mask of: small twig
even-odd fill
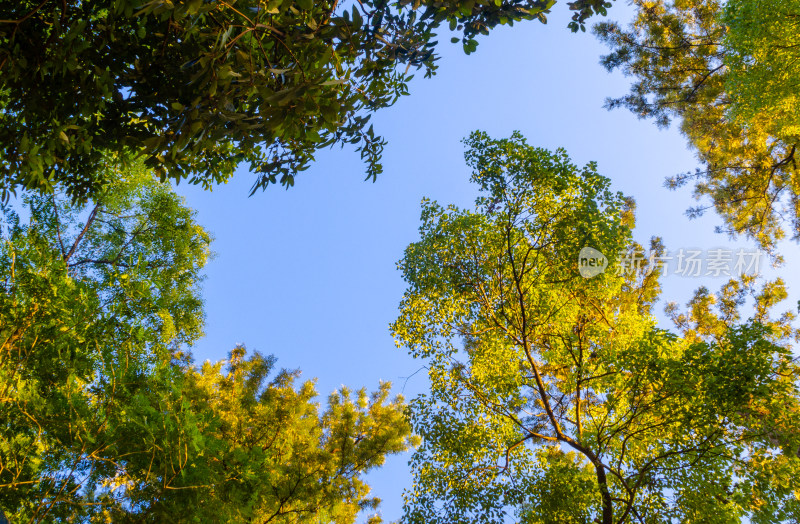
[[[404,384],[402,389],[401,390],[401,394],[403,393],[407,383],[409,379],[416,375],[416,374],[424,369],[428,369],[427,366],[422,366],[413,373],[410,375],[406,377],[397,377],[400,378],[405,378]]]
[[[68,262],[70,258],[75,252],[77,249],[79,244],[88,230],[97,214],[101,206],[102,205],[98,203],[94,208],[88,218],[86,223],[84,227],[77,237],[70,250],[64,258],[64,262]]]
[[[0,24],[12,24],[19,25],[28,19],[40,10],[49,0],[43,0],[40,4],[27,14],[21,18],[17,20],[0,20]]]

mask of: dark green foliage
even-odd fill
[[[43,1],[0,2],[0,188],[4,196],[20,187],[48,192],[54,183],[62,183],[70,196],[79,199],[95,193],[109,182],[108,173],[96,169],[106,154],[120,160],[143,154],[146,164],[162,176],[210,186],[228,179],[238,164],[245,163],[257,174],[253,190],[275,183],[292,186],[296,173],[307,168],[317,150],[334,145],[355,144],[366,164],[368,179],[377,177],[384,141],[371,130],[370,114],[406,95],[411,72],[421,70],[429,77],[436,69],[436,33],[445,24],[462,33],[465,52],[475,51],[478,36],[501,24],[544,17],[555,0],[369,0],[352,5],[335,1],[289,0],[151,0]],[[604,12],[608,4],[594,0],[572,2],[574,30],[594,12]]]

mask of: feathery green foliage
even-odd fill
[[[594,30],[612,50],[601,62],[610,70],[618,69],[635,79],[628,95],[607,100],[608,108],[626,107],[641,118],[652,118],[661,126],[667,126],[672,118],[678,118],[681,130],[697,152],[702,167],[695,172],[678,175],[667,182],[673,188],[695,180],[695,197],[707,197],[726,223],[728,233],[749,235],[770,251],[787,233],[796,240],[800,231],[800,185],[795,151],[800,139],[792,111],[797,72],[794,17],[782,15],[793,13],[793,2],[734,1],[729,6],[718,0],[635,0],[636,17],[630,27],[624,28],[616,23],[599,23]],[[707,207],[701,206],[689,210],[690,217],[702,213]]]
[[[256,353],[246,359],[243,346],[232,351],[228,361],[194,367],[186,348],[202,334],[201,272],[209,254],[209,235],[195,222],[195,215],[176,194],[145,170],[122,171],[109,167],[114,182],[97,200],[79,207],[63,196],[26,195],[21,213],[5,208],[0,253],[0,506],[13,522],[241,522],[258,521],[352,523],[361,511],[371,511],[378,506],[362,476],[414,443],[401,398],[390,400],[388,383],[372,394],[343,390],[330,396],[324,411],[314,400],[316,393],[311,382],[296,385],[297,372],[280,372],[268,381],[275,359]]]

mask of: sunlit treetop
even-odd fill
[[[715,208],[725,221],[724,233],[749,235],[773,253],[776,243],[787,236],[796,239],[800,233],[799,180],[795,154],[798,141],[795,101],[797,71],[794,2],[734,1],[727,6],[718,0],[647,1],[635,0],[636,16],[629,28],[615,23],[601,23],[596,26],[597,35],[612,49],[601,61],[610,70],[617,69],[634,78],[629,94],[608,100],[608,108],[625,107],[641,118],[652,118],[661,126],[667,126],[674,117],[696,152],[701,165],[694,173],[679,174],[666,182],[671,188],[694,181],[696,198],[711,200],[687,212],[694,217],[711,208]]]
[[[408,286],[392,329],[398,345],[426,363],[431,391],[412,400],[409,413],[423,444],[412,457],[414,484],[405,494],[405,522],[419,524],[463,522],[616,523],[791,521],[800,517],[800,493],[794,481],[800,473],[800,402],[799,369],[791,351],[797,333],[792,312],[775,316],[770,309],[787,296],[780,280],[762,285],[747,277],[730,281],[718,295],[701,288],[684,311],[672,304],[668,310],[678,326],[677,334],[659,326],[652,309],[659,299],[660,267],[646,264],[620,272],[619,250],[639,247],[632,241],[633,206],[590,164],[580,169],[561,151],[553,152],[530,146],[519,135],[497,140],[477,132],[468,139],[467,159],[482,195],[471,210],[424,201],[419,239],[408,246],[399,265]],[[591,246],[608,258],[608,268],[590,277],[580,271],[580,251]],[[657,237],[650,244],[656,256],[664,249]],[[747,301],[756,308],[748,319],[743,312]]]
[[[727,28],[725,35],[725,46],[729,50],[725,60],[730,70],[726,89],[731,93],[733,113],[743,119],[744,126],[751,121],[757,121],[762,113],[768,116],[776,133],[783,139],[797,141],[800,136],[800,97],[797,92],[800,87],[800,2],[793,0],[733,0],[726,3],[722,19]]]

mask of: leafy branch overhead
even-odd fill
[[[257,174],[252,190],[278,183],[291,187],[296,173],[308,167],[318,149],[334,145],[353,144],[366,164],[367,177],[373,179],[381,172],[380,159],[384,143],[369,123],[370,115],[406,94],[413,73],[421,69],[427,77],[436,72],[436,31],[446,24],[462,33],[464,51],[475,51],[476,37],[499,25],[544,17],[555,0],[367,0],[345,5],[336,0],[186,0],[148,0],[54,1],[25,0],[0,4],[0,188],[5,196],[21,187],[47,192],[58,182],[76,199],[88,197],[109,182],[94,170],[105,154],[121,157],[144,155],[146,164],[162,176],[209,186],[227,180],[241,162]],[[572,2],[574,31],[594,12],[604,12],[609,4],[591,0]]]

